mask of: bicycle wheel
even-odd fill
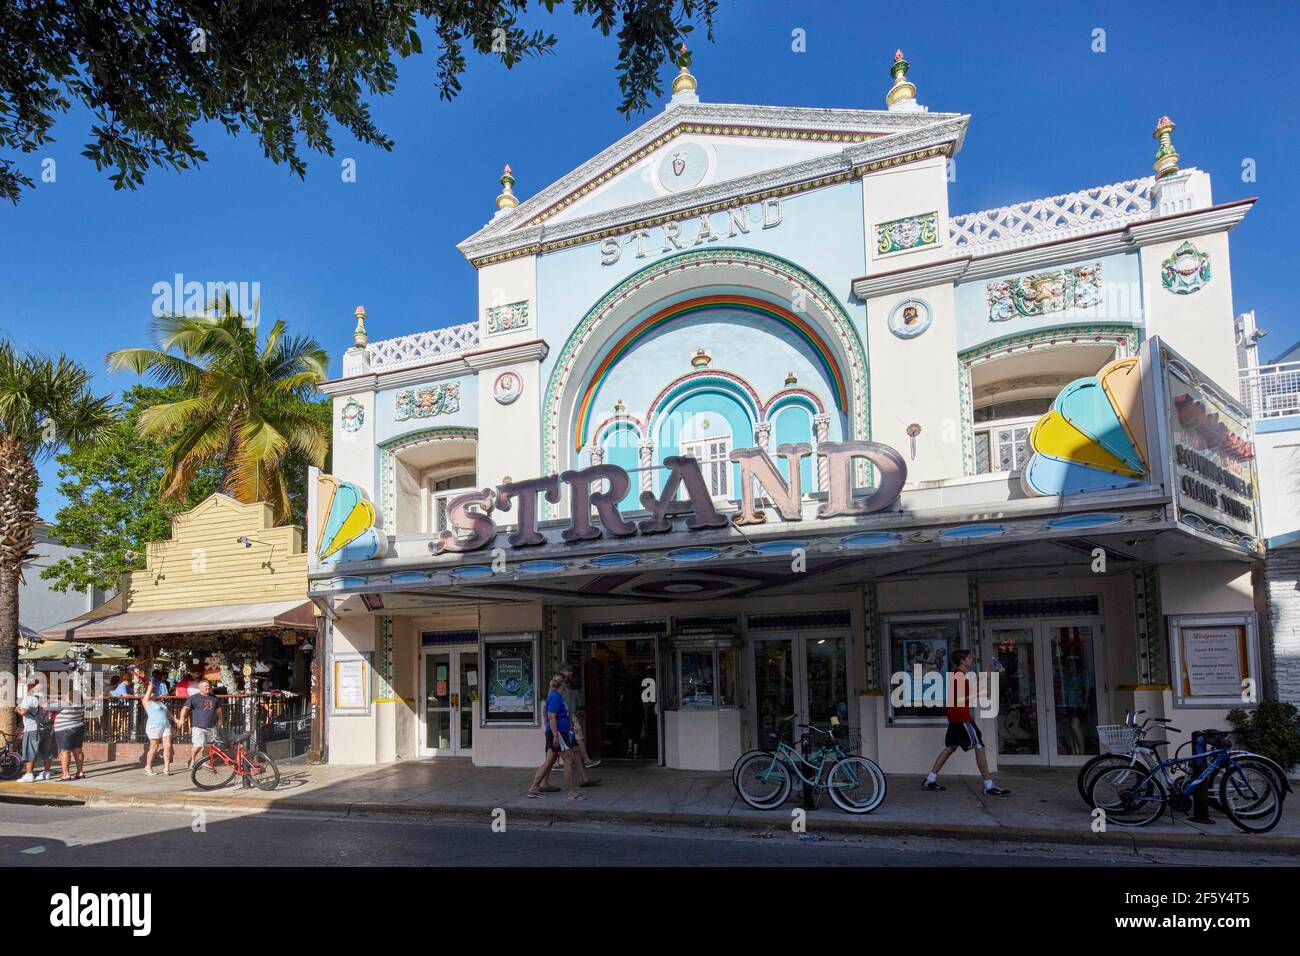
[[[1089,801],[1092,807],[1104,810],[1106,820],[1122,826],[1140,826],[1149,824],[1158,819],[1166,807],[1168,798],[1163,784],[1144,769],[1119,767],[1105,770],[1094,779],[1089,790]]]
[[[234,764],[218,760],[214,763],[211,753],[204,755],[195,765],[191,773],[191,779],[195,786],[204,790],[214,790],[226,786],[235,777],[235,769]]]
[[[1268,774],[1275,782],[1279,801],[1284,803],[1286,795],[1284,781],[1278,774],[1275,766],[1253,754],[1243,752],[1239,754],[1234,752],[1232,758],[1236,764]],[[1221,779],[1222,769],[1214,772],[1206,783],[1208,800],[1211,807],[1218,812],[1226,813],[1226,808],[1220,799]],[[1262,803],[1262,794],[1260,806],[1251,806],[1248,800],[1244,798],[1240,799],[1234,809],[1238,816],[1248,816],[1256,813],[1264,814],[1272,811]]]
[[[1277,783],[1272,773],[1258,764],[1248,766],[1239,764],[1223,773],[1220,781],[1219,799],[1227,815],[1238,828],[1250,833],[1262,833],[1273,829],[1282,817],[1282,801]]]
[[[1133,765],[1133,758],[1129,755],[1106,753],[1092,758],[1080,768],[1077,778],[1077,787],[1081,798],[1088,806],[1092,806],[1089,796],[1091,786],[1096,777],[1105,770],[1114,767],[1124,767]]]
[[[738,788],[738,782],[739,770],[743,762],[747,759],[753,756],[773,753],[768,751],[757,749],[743,753],[736,761],[733,765],[732,775],[733,785]]]
[[[744,760],[736,771],[736,789],[744,802],[755,809],[773,809],[781,805],[788,798],[792,785],[791,777],[788,769],[774,752],[759,752]]]
[[[254,785],[262,790],[269,791],[275,790],[280,781],[280,773],[272,758],[263,752],[257,751],[245,756],[244,770],[248,773]]]
[[[860,756],[850,756],[839,760],[833,765],[828,775],[826,787],[836,805],[846,812],[858,814],[868,813],[877,808],[884,800],[887,788],[885,776],[878,766],[868,759]]]
[[[0,780],[9,780],[19,776],[21,768],[21,762],[18,755],[11,751],[6,751],[0,754]]]

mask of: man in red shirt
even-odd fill
[[[948,724],[944,747],[922,785],[924,790],[941,791],[947,789],[937,782],[938,773],[959,746],[963,751],[975,750],[976,763],[983,779],[983,790],[986,795],[1008,796],[1010,791],[996,786],[989,772],[984,743],[978,726],[975,722],[969,706],[969,685],[966,678],[972,663],[972,655],[969,650],[961,649],[953,652],[951,660],[954,676],[950,684],[953,696],[948,699],[946,709]]]

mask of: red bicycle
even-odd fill
[[[280,781],[280,773],[274,761],[262,751],[247,751],[244,746],[251,740],[251,733],[246,732],[220,741],[209,742],[204,755],[194,766],[190,776],[194,785],[203,790],[214,790],[226,786],[237,776],[245,778],[260,789],[268,791],[275,790]],[[234,748],[233,755],[229,750],[230,746]]]

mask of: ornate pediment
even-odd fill
[[[846,110],[683,103],[666,110],[561,179],[519,204],[502,211],[486,226],[460,244],[461,253],[477,264],[550,247],[598,238],[600,232],[759,194],[768,189],[824,185],[829,177],[844,178],[877,163],[953,154],[960,148],[968,117],[957,114]]]

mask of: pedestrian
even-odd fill
[[[169,691],[165,673],[162,670],[156,669],[151,672],[150,687],[155,697],[162,697],[168,695]]]
[[[15,710],[23,719],[22,755],[25,771],[19,782],[30,782],[49,779],[54,751],[54,745],[44,692],[40,687],[41,679],[35,675],[26,680],[26,693]],[[35,764],[38,759],[43,761],[43,771],[38,775],[35,771]]]
[[[537,772],[527,793],[530,798],[542,798],[544,794],[542,786],[556,760],[562,760],[564,768],[564,787],[568,800],[586,800],[584,795],[579,794],[574,784],[574,774],[573,767],[576,750],[569,714],[562,691],[565,682],[563,676],[557,673],[551,678],[545,711],[547,722],[546,740],[547,746],[547,758]]]
[[[192,768],[197,763],[208,743],[215,741],[219,733],[223,711],[220,701],[212,692],[211,681],[204,679],[198,682],[198,690],[187,698],[180,715],[180,725],[189,717],[191,724],[191,737],[192,749],[189,763]]]
[[[155,756],[161,749],[165,775],[170,776],[173,750],[172,739],[172,726],[180,727],[180,720],[172,716],[163,702],[155,699],[154,688],[151,684],[143,696],[142,705],[146,714],[146,735],[149,741],[149,747],[146,757],[145,774],[151,776],[155,775],[152,767]]]
[[[937,782],[938,773],[959,746],[964,752],[974,749],[977,766],[983,778],[983,792],[987,795],[1008,796],[1010,791],[995,785],[988,768],[985,746],[979,729],[971,713],[969,703],[969,686],[966,678],[973,661],[972,653],[964,648],[953,652],[951,659],[956,677],[949,682],[949,698],[946,702],[946,711],[948,723],[944,747],[922,785],[925,790],[942,791],[947,789]]]
[[[84,704],[78,688],[67,697],[57,702],[51,702],[50,708],[53,713],[53,733],[61,768],[61,780],[85,779],[83,749],[86,732]],[[76,772],[74,777],[70,772],[74,763]]]
[[[125,697],[131,693],[132,688],[129,674],[125,669],[118,674],[118,681],[111,692],[111,696],[117,698]]]
[[[577,752],[576,759],[583,787],[598,785],[599,781],[590,779],[584,770],[599,766],[602,760],[590,758],[585,746],[585,738],[579,713],[576,692],[573,685],[574,666],[563,662],[557,670],[564,680],[563,692],[566,706],[571,717]]]

